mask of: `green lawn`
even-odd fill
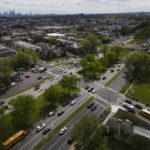
[[[136,85],[133,87],[134,92],[132,95],[130,92],[128,93],[129,97],[133,98],[133,99],[142,101],[146,103],[146,104],[150,104],[150,77],[146,77],[139,79]]]
[[[59,58],[50,59],[52,60],[48,60],[46,61],[50,63],[51,62],[57,62],[58,61],[67,59],[69,57],[57,57]]]
[[[121,53],[120,52],[119,59],[120,59],[126,56],[127,56],[127,55],[131,50],[126,48],[125,47]]]

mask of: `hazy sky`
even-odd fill
[[[150,0],[0,0],[0,12],[2,12],[8,10],[13,9],[17,12],[26,13],[30,12],[35,13],[40,13],[44,14],[49,13],[64,14],[68,14],[73,13],[71,14],[78,13],[107,13],[126,12],[146,11],[150,11]]]

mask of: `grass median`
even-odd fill
[[[92,97],[90,98],[76,110],[68,117],[61,123],[55,128],[53,129],[51,133],[50,133],[42,140],[32,149],[34,150],[38,150],[51,139],[59,132],[59,130],[72,120],[75,116],[81,112],[88,104],[89,103],[94,100],[94,97]]]
[[[109,86],[114,80],[118,78],[118,77],[126,68],[127,67],[123,67],[116,75],[105,84],[105,86]]]

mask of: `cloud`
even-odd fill
[[[25,13],[30,12],[37,13],[41,13],[45,14],[50,13],[57,13],[61,14],[74,13],[107,13],[126,12],[145,11],[150,11],[150,0],[0,0],[0,10],[1,12],[13,9],[17,12]]]

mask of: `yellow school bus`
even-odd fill
[[[2,143],[2,146],[3,150],[7,150],[11,147],[16,143],[27,135],[27,131],[23,130],[21,130],[19,131],[11,137]]]
[[[150,110],[148,109],[143,109],[139,111],[141,112],[140,113],[144,116],[150,118]]]

